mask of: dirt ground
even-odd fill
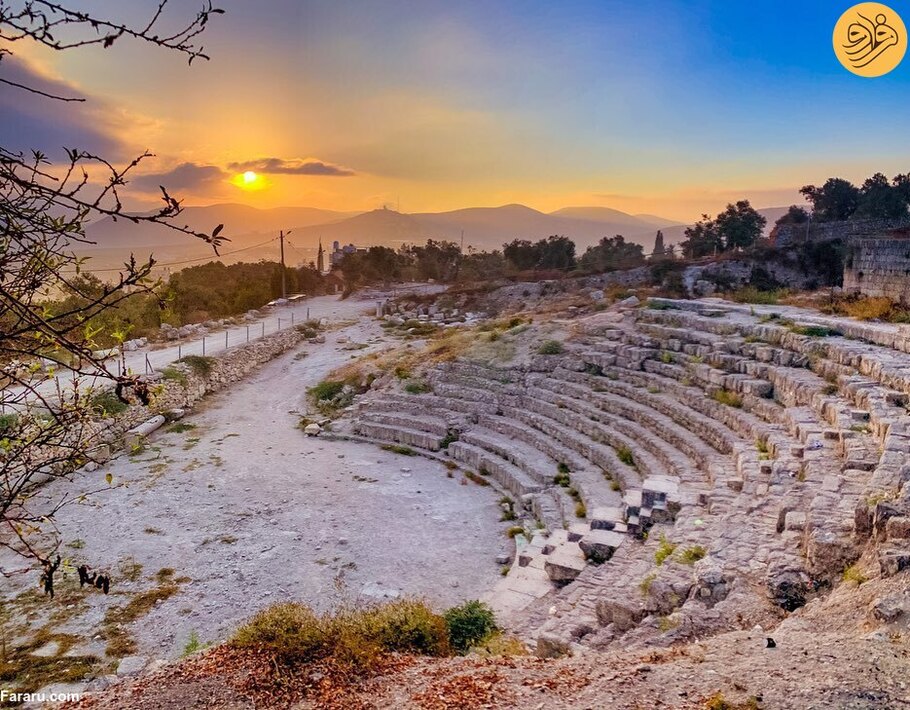
[[[79,591],[73,567],[57,578],[58,597],[51,603],[31,592],[21,595],[10,620],[20,642],[55,616],[52,632],[73,634],[81,638],[68,654],[94,654],[103,659],[106,643],[99,631],[108,610],[162,584],[177,585],[179,592],[161,600],[127,627],[141,655],[162,659],[179,656],[193,635],[203,643],[224,639],[237,624],[271,602],[297,600],[323,609],[344,600],[400,595],[421,595],[440,607],[483,595],[500,576],[495,557],[506,542],[495,492],[448,476],[444,466],[426,459],[386,452],[373,445],[308,438],[295,426],[306,405],[306,389],[352,357],[391,345],[374,319],[364,317],[354,324],[328,332],[325,344],[305,344],[272,361],[247,380],[206,400],[203,408],[184,418],[177,429],[154,435],[143,453],[119,457],[92,476],[112,475],[116,487],[63,510],[57,520],[71,565],[88,562],[96,569],[112,572],[112,595]],[[7,600],[38,581],[18,578],[6,593]]]

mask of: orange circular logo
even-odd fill
[[[889,73],[901,63],[907,50],[908,41],[907,30],[900,16],[891,8],[880,3],[866,2],[853,6],[842,15],[836,24],[833,35],[833,45],[836,56],[843,66],[854,74],[865,77],[878,77]]]

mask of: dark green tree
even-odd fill
[[[684,234],[686,238],[680,245],[684,258],[699,258],[719,253],[724,250],[724,240],[718,229],[716,224],[707,214],[703,214],[701,220],[691,227],[686,228]]]
[[[901,184],[899,187],[899,179],[903,176],[897,176],[893,185],[883,173],[877,173],[865,181],[860,189],[860,196],[859,203],[856,213],[857,217],[876,219],[895,219],[907,216],[908,204],[904,194],[905,190]]]
[[[850,218],[857,210],[860,200],[860,190],[849,181],[841,178],[829,178],[822,187],[808,185],[801,188],[800,193],[812,204],[813,212],[813,220],[818,221],[841,221]]]
[[[725,210],[716,216],[714,223],[717,231],[722,241],[725,250],[730,250],[751,247],[761,236],[767,219],[751,206],[748,200],[742,200],[732,204],[728,204]]]
[[[645,264],[645,259],[642,245],[626,242],[621,234],[611,238],[603,237],[597,245],[588,248],[579,261],[579,267],[585,271],[594,272],[600,272],[634,268]]]

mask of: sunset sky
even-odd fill
[[[62,106],[0,87],[0,140],[4,145],[53,151],[63,144],[102,150],[120,161],[147,148],[158,154],[133,186],[133,203],[140,206],[162,181],[192,204],[242,202],[256,206],[301,205],[343,210],[369,210],[387,204],[411,213],[519,202],[546,211],[569,205],[596,205],[687,220],[746,196],[758,207],[797,202],[797,187],[837,174],[859,181],[872,172],[908,172],[910,57],[891,74],[874,80],[855,77],[838,64],[831,47],[832,27],[850,2],[615,1],[411,0],[224,0],[225,15],[214,18],[202,41],[212,60],[187,66],[186,59],[123,40],[113,47],[52,54],[16,44],[16,56],[1,63],[4,73],[90,98],[85,106]],[[152,3],[129,0],[114,3],[97,1],[73,3],[135,21],[148,17]],[[177,0],[168,11],[172,24],[198,9],[197,0]],[[910,1],[890,3],[910,23]],[[248,185],[237,177],[249,170],[258,174]]]

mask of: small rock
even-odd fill
[[[148,658],[140,656],[125,656],[120,662],[115,673],[119,676],[125,676],[138,675],[145,668],[148,663]]]

